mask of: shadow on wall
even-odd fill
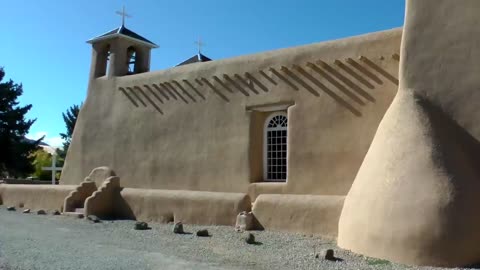
[[[116,176],[103,177],[103,184],[85,200],[85,216],[94,215],[104,219],[139,219],[145,221],[152,221],[164,223],[175,221],[181,221],[186,223],[212,225],[234,225],[237,214],[243,211],[250,211],[251,207],[250,197],[246,194],[238,193],[230,193],[180,190],[160,190],[129,188],[124,188],[120,186],[120,179]],[[208,213],[204,211],[208,208]],[[94,171],[98,171],[97,167]]]
[[[388,259],[407,264],[452,267],[462,266],[478,259],[480,235],[478,228],[480,224],[480,217],[477,213],[480,202],[478,195],[480,188],[480,169],[477,163],[480,158],[480,142],[461,126],[445,111],[427,97],[408,91],[401,90],[396,96],[388,116],[382,122],[382,127],[373,141],[370,149],[357,175],[353,186],[347,197],[339,224],[339,246],[369,256]],[[395,190],[385,184],[385,178],[396,179]],[[398,136],[395,132],[405,129],[416,135]],[[358,224],[368,224],[376,230],[362,230]],[[403,145],[397,149],[388,147],[394,144]],[[423,154],[414,154],[417,149],[422,149]],[[371,199],[372,190],[379,195]],[[392,161],[397,164],[392,167]],[[368,217],[362,215],[368,212]],[[451,247],[463,247],[458,249]]]
[[[63,211],[66,212],[74,212],[78,209],[84,209],[85,200],[93,194],[97,189],[96,184],[87,177],[82,183],[76,187],[74,191],[73,191],[65,198],[64,202]]]
[[[127,219],[136,220],[135,214],[134,213],[132,209],[125,199],[121,196],[121,192],[124,188],[122,187],[117,190],[119,191],[115,193],[114,202],[115,200],[115,208],[112,213],[114,218],[117,219]],[[173,216],[172,214],[172,220],[171,220],[173,223]]]
[[[335,60],[334,66],[321,60],[305,63],[304,66],[295,64],[290,67],[282,66],[278,68],[270,67],[267,72],[263,70],[258,70],[258,75],[247,71],[243,75],[239,74],[228,75],[223,73],[222,79],[215,75],[209,80],[203,77],[197,78],[192,82],[186,79],[179,81],[175,80],[163,82],[157,84],[128,87],[119,87],[118,89],[136,109],[141,105],[145,108],[151,107],[163,116],[164,112],[161,108],[162,104],[179,100],[186,104],[196,103],[207,100],[205,91],[210,91],[224,102],[230,102],[229,95],[241,94],[247,97],[268,93],[272,90],[267,87],[265,83],[277,86],[282,82],[291,89],[299,92],[303,90],[315,97],[321,97],[322,92],[331,98],[338,104],[359,118],[362,114],[356,106],[365,106],[368,102],[375,103],[375,99],[364,87],[368,89],[375,89],[375,85],[384,85],[384,79],[398,86],[399,81],[396,77],[365,56],[360,56],[359,62],[349,57],[345,61]],[[399,54],[392,54],[391,59],[398,62]],[[384,59],[383,55],[380,59]]]

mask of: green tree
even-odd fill
[[[51,154],[40,147],[33,153],[34,158],[33,165],[35,169],[35,170],[32,176],[36,179],[41,180],[46,180],[50,181],[51,179],[51,171],[45,170],[43,170],[43,167],[51,167],[52,165],[52,154]],[[62,158],[58,156],[58,149],[57,152],[57,166],[59,163],[63,163],[63,159]],[[57,172],[56,175],[56,180],[60,179],[61,173],[62,172]]]
[[[24,119],[26,114],[32,107],[31,104],[24,106],[19,106],[18,97],[22,95],[23,91],[22,84],[17,84],[10,80],[3,82],[5,74],[4,69],[0,67],[0,157],[0,175],[11,177],[25,176],[32,172],[34,168],[32,164],[33,158],[32,154],[37,148],[43,137],[36,141],[32,141],[25,138],[31,126],[36,121]]]
[[[52,163],[52,155],[40,148],[33,153],[34,159],[33,163],[35,170],[33,174],[33,175],[36,179],[43,180],[51,180],[51,173],[50,171],[46,171],[41,168],[46,167],[50,167]]]
[[[63,146],[63,150],[61,151],[60,152],[60,156],[64,158],[66,157],[67,152],[70,145],[75,125],[77,120],[81,105],[74,105],[70,107],[69,107],[65,113],[62,113],[66,128],[66,133],[60,133],[61,138],[64,140]]]

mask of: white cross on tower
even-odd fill
[[[52,156],[52,166],[50,167],[42,167],[42,170],[49,171],[53,172],[52,173],[52,185],[55,185],[56,183],[55,179],[57,170],[58,171],[61,171],[62,169],[62,167],[56,167],[56,158],[57,154],[55,153],[53,153]]]
[[[196,40],[195,43],[198,47],[198,52],[200,55],[201,51],[201,47],[205,45],[201,40],[200,36],[197,42]]]
[[[120,15],[121,17],[122,15],[122,26],[124,26],[125,22],[125,18],[131,18],[131,15],[127,14],[125,10],[125,6],[123,6],[122,9],[122,11],[116,11],[116,14]]]

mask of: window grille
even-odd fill
[[[266,181],[286,181],[287,175],[287,116],[283,113],[279,114],[275,114],[267,119],[264,138],[265,136],[264,167],[264,176]]]

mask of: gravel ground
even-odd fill
[[[191,234],[180,235],[172,234],[172,224],[150,224],[152,230],[142,231],[133,230],[134,221],[105,221],[95,224],[71,217],[29,214],[24,214],[19,210],[12,212],[7,211],[5,207],[0,207],[0,269],[127,269],[254,269],[346,269],[441,269],[439,268],[424,267],[410,268],[403,265],[357,255],[337,248],[334,242],[315,237],[284,233],[263,231],[254,233],[258,242],[256,245],[247,245],[243,239],[246,233],[236,233],[232,227],[218,226],[196,226],[184,225],[185,231],[194,233],[201,228],[207,228],[212,237],[201,238]],[[333,248],[336,256],[342,261],[333,262],[315,258],[315,253],[320,253],[329,248]]]

